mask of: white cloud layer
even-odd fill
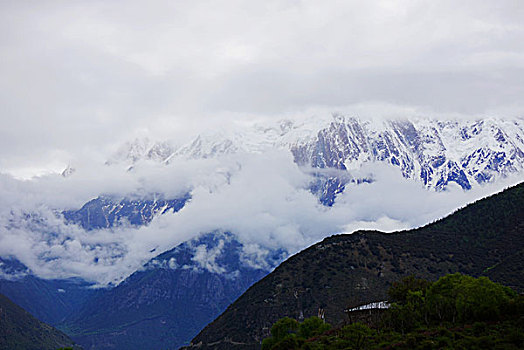
[[[70,177],[48,176],[27,181],[16,180],[6,174],[0,178],[0,256],[12,255],[19,259],[38,275],[47,278],[78,276],[101,284],[116,283],[137,269],[150,258],[200,234],[217,230],[230,231],[246,247],[243,256],[252,266],[264,266],[264,258],[269,251],[281,248],[292,254],[332,234],[364,228],[390,231],[418,226],[437,219],[474,200],[522,180],[522,175],[466,192],[459,188],[438,192],[426,190],[420,183],[403,178],[397,168],[374,162],[354,172],[354,176],[372,173],[375,181],[369,184],[349,185],[332,208],[323,207],[307,188],[311,178],[294,163],[291,154],[284,150],[272,150],[257,154],[237,154],[202,160],[178,160],[165,166],[146,162],[139,165],[130,173],[116,167],[103,166],[95,170],[100,173],[90,181],[86,179],[94,174],[82,175],[81,171]],[[192,199],[180,212],[157,217],[150,225],[138,228],[125,226],[112,229],[87,232],[75,225],[66,225],[53,209],[78,207],[87,200],[104,192],[116,194],[160,192],[172,197],[183,193],[192,187]],[[210,250],[202,246],[197,249],[195,261],[214,272],[221,272],[215,260],[220,253],[220,247]]]
[[[333,111],[334,107],[373,101],[420,106],[439,112],[523,114],[522,97],[524,93],[524,8],[520,0],[462,1],[294,1],[147,1],[8,1],[0,3],[0,123],[0,169],[25,176],[59,170],[72,161],[89,158],[99,160],[111,148],[135,136],[151,135],[155,138],[183,139],[204,124],[213,127],[232,119],[244,119],[259,115],[300,114],[314,106]]]

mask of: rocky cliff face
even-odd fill
[[[296,163],[300,165],[323,169],[327,168],[338,169],[351,174],[351,169],[357,169],[365,163],[374,162],[384,162],[399,168],[403,176],[420,182],[430,189],[441,190],[454,183],[466,191],[473,187],[522,170],[524,163],[524,132],[519,122],[505,122],[492,120],[474,121],[449,121],[441,122],[420,120],[413,122],[405,120],[382,121],[378,125],[356,119],[339,117],[326,128],[320,130],[315,138],[308,142],[290,147]],[[326,176],[312,188],[324,204],[333,205],[337,193],[342,192],[351,175],[345,179],[340,176]]]
[[[171,199],[143,199],[113,198],[105,196],[100,196],[88,202],[78,210],[63,211],[64,217],[68,222],[78,224],[87,230],[109,228],[124,223],[139,226],[147,224],[156,216],[164,214],[168,212],[174,213],[183,208],[186,203],[190,198],[190,194],[185,194],[179,198]]]

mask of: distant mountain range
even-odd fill
[[[127,143],[105,163],[109,166],[123,165],[130,172],[143,161],[169,165],[179,159],[201,159],[259,153],[274,149],[285,150],[302,171],[313,176],[308,189],[318,197],[320,203],[328,207],[336,205],[337,196],[344,192],[349,183],[357,184],[376,181],[374,175],[358,172],[363,165],[375,163],[388,164],[396,169],[406,178],[419,183],[429,189],[439,191],[453,185],[466,190],[522,172],[524,165],[524,126],[520,119],[511,120],[487,119],[479,121],[385,120],[363,120],[336,115],[331,118],[299,122],[287,120],[274,124],[200,135],[187,144],[178,146],[142,139]],[[14,257],[0,257],[0,291],[43,321],[59,326],[87,349],[121,349],[164,348],[185,344],[250,286],[264,276],[288,256],[285,250],[276,247],[269,253],[265,267],[253,266],[244,258],[245,250],[234,234],[217,227],[215,231],[205,233],[154,258],[120,284],[109,289],[90,289],[88,283],[80,279],[48,280],[37,277]],[[472,248],[476,255],[488,254],[485,263],[498,261],[499,256],[486,248],[496,247],[517,265],[520,260],[494,240],[482,238],[478,240],[470,227],[478,227],[473,219],[463,226],[466,241],[452,244],[452,240],[438,231],[436,236],[450,244],[443,247],[462,259],[459,265],[447,256],[436,256],[427,246],[442,244],[425,234],[415,237],[413,232],[398,238],[380,234],[357,234],[347,240],[359,252],[357,259],[351,254],[342,259],[354,259],[343,270],[348,273],[361,267],[358,262],[370,254],[370,266],[362,276],[366,281],[374,281],[372,274],[387,276],[379,279],[377,290],[382,290],[391,279],[424,266],[426,277],[434,277],[448,270],[480,273],[470,264],[477,265],[477,256],[469,263],[464,254]],[[143,196],[102,195],[87,202],[80,209],[57,210],[67,224],[74,224],[88,231],[148,225],[161,215],[174,215],[191,201],[192,194],[190,190],[176,199],[153,193]],[[250,330],[264,322],[263,328],[274,321],[274,314],[265,315],[256,321],[235,314],[239,323],[231,323]],[[258,328],[251,333],[239,336],[242,342],[259,341],[261,332]],[[195,341],[210,342],[220,332],[204,331]],[[489,270],[493,274],[498,271],[509,278],[503,263]],[[369,292],[370,284],[363,280],[354,283]],[[311,303],[302,313],[315,312],[316,298]],[[69,167],[63,172],[64,177],[76,176],[74,169]],[[384,261],[378,261],[376,249],[385,251]],[[420,256],[412,269],[407,262],[414,256]],[[317,274],[325,270],[311,259]],[[332,290],[333,286],[327,282],[321,290]],[[293,299],[277,307],[283,310]],[[334,266],[329,273],[339,276]],[[358,243],[361,237],[371,245]]]
[[[190,349],[258,349],[263,338],[268,336],[271,325],[279,319],[286,316],[300,320],[317,315],[319,309],[323,309],[326,321],[336,325],[345,320],[344,310],[362,304],[386,300],[386,292],[389,285],[400,278],[411,274],[432,280],[449,273],[459,272],[475,276],[484,275],[497,282],[507,285],[520,292],[524,292],[524,183],[503,192],[470,205],[443,219],[418,229],[388,234],[374,231],[362,231],[351,234],[332,236],[289,258],[271,273],[251,287],[221,315],[192,340]]]
[[[105,196],[98,197],[88,202],[78,210],[69,210],[62,213],[67,222],[79,225],[87,230],[109,228],[123,224],[130,224],[134,226],[140,226],[145,225],[151,222],[155,216],[164,214],[169,212],[174,213],[183,208],[186,203],[190,198],[189,193],[179,198],[167,200],[159,198],[149,199],[137,198],[139,199],[119,198],[113,198]]]
[[[449,120],[445,121],[430,120],[421,118],[382,120],[362,120],[358,118],[335,115],[330,119],[322,118],[301,122],[286,120],[270,125],[262,125],[240,130],[200,135],[186,145],[175,147],[166,142],[155,142],[139,139],[125,145],[111,159],[111,163],[125,162],[130,166],[143,160],[152,160],[167,163],[178,157],[209,158],[238,153],[259,153],[271,148],[288,149],[293,155],[295,163],[316,176],[317,180],[310,185],[323,204],[330,206],[334,204],[337,194],[343,192],[348,182],[372,181],[372,177],[361,179],[353,173],[366,163],[380,162],[396,166],[404,177],[418,181],[430,189],[441,190],[453,183],[465,190],[522,171],[524,167],[524,122],[520,119]],[[336,170],[331,172],[319,171],[315,169]]]
[[[146,264],[142,270],[136,272],[116,287],[103,293],[92,299],[77,313],[68,319],[59,327],[87,349],[99,350],[110,349],[174,349],[185,344],[206,324],[210,322],[251,285],[267,274],[267,270],[250,266],[242,262],[242,246],[231,234],[216,232],[194,239],[160,255]],[[272,259],[282,259],[278,255]]]

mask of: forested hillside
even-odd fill
[[[345,318],[343,309],[368,302],[387,299],[386,293],[391,283],[411,274],[433,281],[446,274],[458,272],[474,276],[487,276],[520,292],[524,291],[524,272],[522,258],[524,251],[524,183],[500,193],[472,204],[439,221],[418,229],[388,234],[374,231],[362,231],[347,235],[335,235],[295,255],[283,263],[268,276],[253,286],[193,340],[191,344],[216,348],[257,348],[264,337],[268,336],[271,325],[285,315],[299,320],[318,314],[319,307],[324,310],[327,322],[336,323]]]
[[[294,349],[300,350],[358,349],[362,350],[379,349],[493,349],[519,350],[524,346],[524,295],[519,295],[509,288],[493,282],[485,277],[476,278],[459,274],[445,275],[434,283],[411,276],[393,284],[388,292],[389,308],[378,308],[374,305],[367,305],[357,309],[348,310],[348,325],[336,328],[315,316],[307,319],[300,323],[293,319],[285,317],[271,327],[271,336],[263,340],[262,350]],[[358,318],[365,322],[357,322]]]
[[[62,347],[72,347],[74,342],[63,333],[44,323],[38,320],[26,311],[0,293],[0,350],[55,350]]]

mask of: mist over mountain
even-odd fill
[[[347,322],[346,309],[373,302],[388,300],[387,290],[390,284],[409,274],[435,281],[443,275],[456,272],[476,276],[484,276],[522,292],[524,288],[524,276],[523,263],[524,239],[522,232],[524,225],[524,184],[522,183],[494,195],[471,204],[440,220],[416,229],[390,233],[371,231],[358,231],[351,234],[333,235],[291,257],[263,279],[252,286],[223,313],[197,335],[186,349],[258,349],[263,338],[267,337],[272,324],[282,317],[289,317],[299,320],[318,315],[319,309],[325,311],[325,321],[338,326]]]
[[[246,247],[259,253],[251,254],[253,261],[273,250],[282,249],[291,254],[333,233],[350,231],[360,228],[376,228],[387,230],[415,227],[436,219],[471,201],[496,191],[522,178],[524,154],[524,134],[521,119],[449,120],[442,121],[423,119],[361,119],[336,115],[243,126],[225,131],[207,132],[180,146],[171,145],[166,141],[137,140],[126,144],[104,164],[81,166],[67,176],[50,175],[29,181],[16,180],[6,175],[2,177],[3,224],[1,256],[17,258],[36,275],[46,278],[78,277],[101,284],[116,284],[158,254],[194,237],[217,230],[230,232]],[[369,193],[382,193],[380,198]]]
[[[452,120],[362,119],[335,115],[319,118],[287,120],[266,124],[253,124],[223,131],[206,132],[179,146],[163,141],[140,139],[126,143],[105,162],[86,167],[71,165],[63,173],[22,181],[4,175],[2,185],[4,207],[0,251],[2,276],[1,291],[43,320],[61,328],[81,344],[95,348],[139,348],[147,343],[163,347],[173,344],[183,345],[251,285],[273,269],[288,256],[332,234],[366,228],[390,231],[416,227],[435,220],[470,202],[522,180],[524,133],[520,119]],[[159,339],[155,330],[164,329]],[[97,291],[89,286],[109,288]]]
[[[127,0],[125,4],[87,0],[31,2],[0,1],[0,124],[0,292],[40,320],[65,331],[90,349],[169,348],[189,341],[246,289],[295,254],[335,234],[348,234],[363,229],[389,232],[415,229],[444,217],[464,206],[524,181],[524,7],[516,0],[417,1],[329,2],[285,0],[241,3],[228,0],[189,2]]]

